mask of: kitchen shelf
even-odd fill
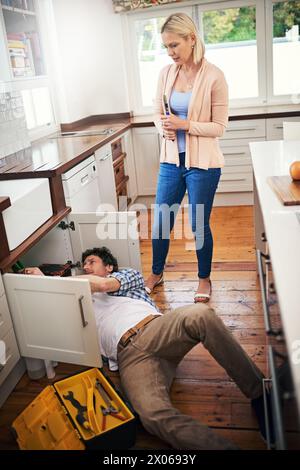
[[[54,227],[71,211],[71,207],[66,207],[58,213],[54,215],[50,218],[29,237],[21,244],[17,248],[10,252],[8,256],[1,260],[0,261],[0,270],[4,272],[8,270],[23,254],[31,248]]]
[[[36,16],[36,12],[31,10],[23,9],[18,8],[5,5],[1,4],[2,9],[4,10],[11,11],[15,13],[18,13],[24,15],[24,14],[29,15]]]

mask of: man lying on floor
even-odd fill
[[[235,445],[226,439],[214,433],[211,429],[176,409],[171,403],[169,392],[178,364],[195,345],[201,342],[204,346],[235,382],[243,393],[250,399],[257,416],[261,434],[265,437],[262,390],[262,373],[241,347],[220,319],[208,305],[199,303],[178,308],[163,315],[157,309],[145,290],[143,277],[139,272],[133,269],[118,270],[117,260],[105,246],[85,251],[82,256],[84,275],[90,281],[101,353],[108,358],[111,369],[119,369],[122,386],[146,430],[164,440],[174,448],[181,449],[236,449]],[[42,274],[38,268],[26,268],[26,274]]]

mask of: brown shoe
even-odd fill
[[[146,292],[150,295],[153,291],[155,287],[163,283],[164,281],[163,277],[163,273],[162,272],[161,276],[158,281],[156,281],[152,288],[152,290],[150,287],[146,286],[145,287]]]

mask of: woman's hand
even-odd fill
[[[163,130],[168,132],[173,131],[182,130],[186,130],[186,132],[189,128],[189,121],[187,120],[180,119],[180,118],[173,114],[167,116],[162,114],[161,118]]]

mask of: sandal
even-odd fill
[[[210,288],[209,294],[197,292],[194,296],[194,303],[205,303],[209,302],[212,293],[212,289],[211,280],[209,280]]]
[[[164,281],[163,276],[163,272],[160,278],[154,285],[152,289],[150,287],[146,286],[145,287],[146,292],[150,295],[153,291],[155,287],[163,283]]]

